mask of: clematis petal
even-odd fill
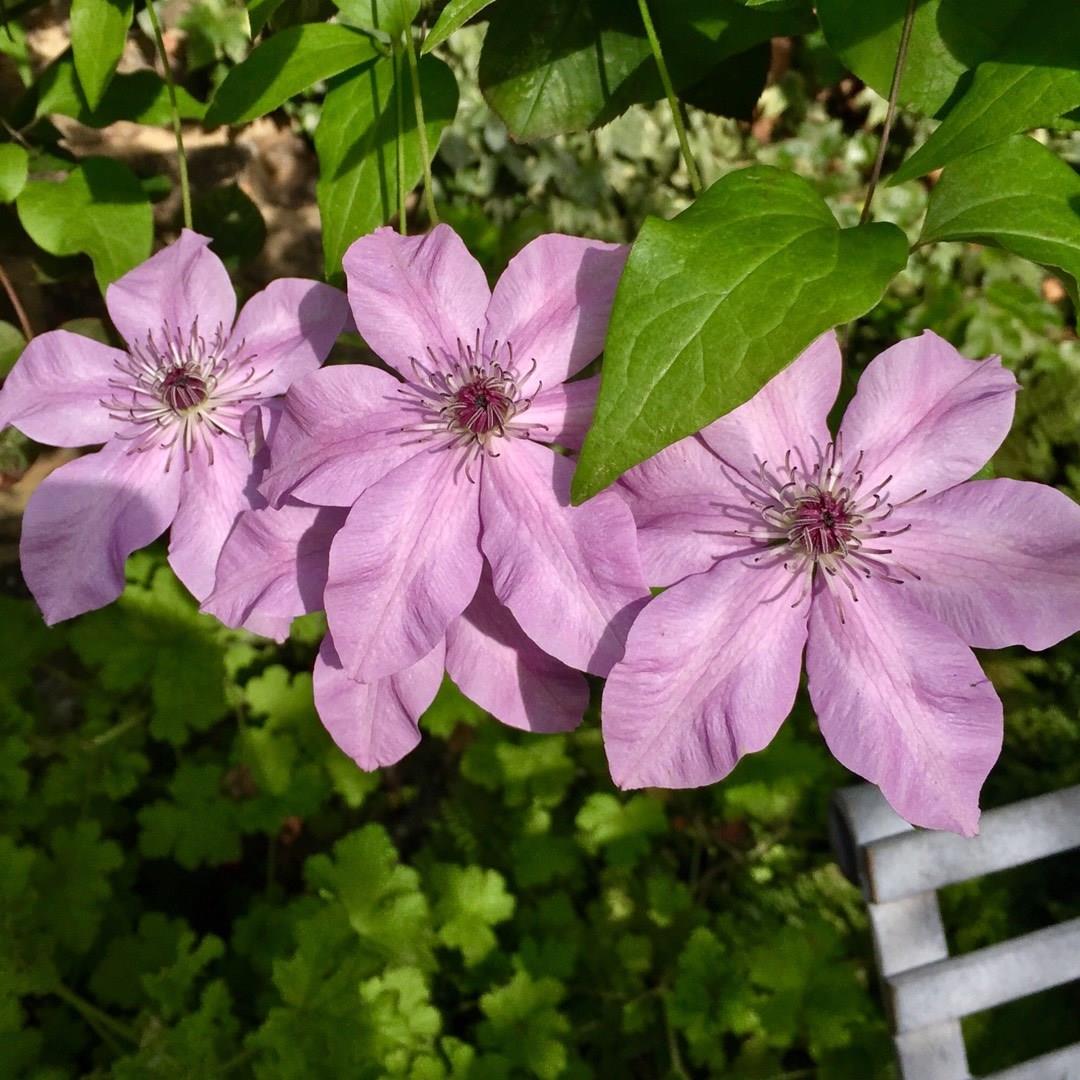
[[[570,506],[569,491],[573,465],[567,458],[525,440],[506,440],[497,458],[484,459],[480,503],[482,525],[481,546],[492,567],[495,593],[511,611],[526,634],[545,651],[572,667],[604,675],[620,656],[627,631],[647,591],[637,550],[632,514],[615,492],[603,492],[579,508]]]
[[[532,241],[511,260],[494,289],[486,315],[485,347],[500,356],[506,355],[494,345],[510,343],[516,368],[523,373],[536,361],[534,380],[525,388],[528,393],[537,380],[549,389],[565,381],[601,353],[615,293],[630,247],[559,234],[546,234]]]
[[[129,453],[124,443],[112,442],[98,452],[72,461],[50,474],[33,493],[23,516],[20,552],[24,579],[49,625],[106,605],[120,596],[124,586],[124,564],[128,555],[156,539],[169,525],[178,507],[180,485],[178,472],[166,472],[163,452]]]
[[[448,624],[464,610],[475,593],[483,565],[479,547],[478,485],[468,480],[457,454],[444,451],[417,455],[365,491],[357,500],[332,545],[325,599],[328,622],[347,674],[362,681],[373,682],[415,663],[444,638]]]
[[[686,576],[707,571],[719,558],[746,547],[747,540],[730,534],[734,531],[756,525],[761,518],[748,516],[746,500],[736,491],[718,457],[698,435],[676,442],[626,473],[614,487],[630,506],[638,531],[638,543],[647,581],[656,586],[668,586]]]
[[[343,508],[312,507],[293,502],[278,509],[266,508],[246,511],[239,516],[222,549],[216,570],[215,588],[202,605],[202,610],[214,615],[228,627],[242,627],[279,641],[287,639],[293,617],[322,609],[331,542],[348,515]]]
[[[444,645],[441,641],[425,656],[401,672],[367,684],[356,682],[348,677],[338,657],[331,637],[326,635],[314,666],[313,677],[315,705],[321,720],[339,748],[363,769],[370,770],[397,763],[421,741],[417,721],[433,700],[442,682]]]
[[[158,340],[164,327],[187,332],[197,319],[201,333],[210,338],[220,326],[226,336],[231,331],[236,311],[235,293],[227,272],[220,259],[209,249],[210,239],[185,228],[178,239],[111,284],[106,291],[106,306],[114,325],[129,345],[141,347],[150,333]]]
[[[352,243],[343,259],[350,305],[359,332],[378,357],[409,379],[414,378],[413,358],[429,368],[434,364],[445,370],[448,366],[446,354],[455,361],[459,353],[458,341],[471,346],[484,323],[490,292],[484,272],[457,235],[448,225],[438,225],[425,236],[403,237],[389,227],[380,228]]]
[[[770,742],[791,709],[798,689],[809,602],[799,594],[800,583],[779,566],[751,569],[738,557],[721,560],[709,572],[684,579],[650,602],[631,628],[624,659],[615,666],[607,680],[602,707],[603,738],[612,777],[621,788],[653,787],[682,788],[711,784],[727,775],[743,755],[763,749]]]
[[[349,317],[348,305],[344,293],[327,285],[305,279],[286,278],[276,280],[249,300],[239,314],[229,344],[238,349],[237,372],[241,377],[253,371],[252,388],[260,395],[266,397],[284,393],[295,380],[318,369],[328,355]]]
[[[191,593],[201,601],[213,591],[218,559],[227,537],[242,512],[263,503],[253,486],[253,463],[245,441],[222,435],[211,439],[213,455],[212,461],[204,446],[198,446],[187,458],[187,466],[181,470],[181,500],[171,530],[168,559],[172,569]]]
[[[946,341],[927,330],[921,336],[899,342],[876,357],[865,369],[839,430],[846,462],[860,453],[865,490],[873,489],[891,476],[887,488],[890,501],[897,504],[923,491],[932,495],[970,478],[988,461],[1008,433],[1013,417],[1016,380],[997,357],[982,361],[966,360]]]
[[[56,446],[74,447],[100,444],[108,441],[121,425],[101,402],[114,394],[108,382],[118,375],[117,363],[127,360],[126,354],[84,336],[60,330],[41,334],[30,341],[0,388],[0,432],[10,423],[34,440]]]
[[[824,738],[835,757],[846,767],[879,786],[892,807],[912,824],[973,835],[977,832],[979,790],[1000,752],[1003,732],[1002,704],[971,651],[953,632],[914,604],[903,587],[873,579],[860,583],[857,603],[839,601],[826,591],[816,593],[812,601],[807,656],[808,687]],[[838,603],[843,603],[843,623],[840,617]]]
[[[520,423],[530,428],[529,437],[536,442],[558,444],[569,449],[580,449],[591,422],[599,389],[599,375],[542,390],[533,399],[529,408],[520,418]]]
[[[818,338],[786,368],[770,380],[754,397],[701,431],[701,437],[726,462],[749,478],[757,473],[762,462],[778,467],[791,450],[793,463],[806,470],[817,462],[815,442],[823,448],[830,440],[826,419],[839,391],[842,361],[835,332],[829,331]]]
[[[919,576],[902,586],[912,599],[975,648],[999,648],[1020,643],[1031,649],[1045,649],[1080,629],[1080,507],[1064,493],[1045,485],[1005,479],[968,482],[934,496],[917,500],[904,511],[910,530],[888,540],[895,560]]]
[[[541,650],[524,634],[508,609],[499,602],[492,589],[490,572],[486,569],[476,594],[462,616],[449,624],[446,641],[446,670],[463,693],[508,726],[536,732],[558,732],[572,730],[580,723],[590,695],[585,678]]]
[[[402,428],[415,418],[408,412],[398,391],[402,384],[390,374],[365,365],[341,365],[322,369],[295,382],[286,396],[284,410],[270,437],[270,468],[260,488],[272,505],[280,505],[290,495],[313,504],[350,507],[364,490],[408,459],[431,449],[419,441],[415,432],[402,432]]]

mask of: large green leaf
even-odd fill
[[[60,182],[31,180],[15,201],[20,222],[35,243],[51,255],[64,256],[84,253],[90,256],[98,283],[102,288],[151,255],[153,226],[151,206],[137,178],[124,164],[108,158],[85,158]]]
[[[451,0],[441,13],[435,25],[424,42],[422,50],[425,54],[447,39],[458,29],[482,10],[491,4],[494,0]]]
[[[1027,136],[1016,136],[971,154],[946,168],[931,194],[920,244],[942,241],[970,241],[997,246],[1064,273],[1074,299],[1080,279],[1080,176],[1044,146]]]
[[[622,0],[539,0],[524,7],[505,3],[494,9],[481,56],[478,76],[485,96],[516,138],[531,140],[563,132],[589,129],[607,122],[634,103],[657,100],[664,95],[636,5]],[[675,86],[679,90],[694,85],[724,60],[776,35],[805,31],[812,23],[804,12],[743,7],[732,0],[672,0],[653,6],[654,19]]]
[[[256,48],[243,62],[232,69],[216,92],[205,117],[208,126],[244,123],[273,110],[311,85],[369,61],[378,54],[370,40],[358,31],[335,24],[306,24],[281,30]]]
[[[277,8],[281,6],[284,0],[246,0],[250,30],[253,37],[261,31],[273,15]]]
[[[366,30],[376,30],[386,34],[396,40],[410,28],[420,9],[420,0],[334,0],[335,5],[341,13],[342,21],[349,25]]]
[[[890,280],[907,262],[907,243],[900,229],[882,222],[841,230],[827,206],[807,181],[793,174],[763,165],[725,175],[672,222],[648,218],[633,246],[616,295],[606,347],[600,396],[574,479],[574,501],[585,500],[612,482],[626,469],[701,428],[747,400],[823,331],[863,314],[879,300]]]
[[[1056,119],[1080,105],[1080,4],[1075,0],[1042,0],[1035,11],[1030,5],[1020,12],[993,58],[980,63],[961,90],[943,122],[926,143],[897,171],[894,182],[910,180],[1014,133],[1040,126],[1052,126]]]
[[[385,223],[396,211],[397,174],[396,169],[397,104],[394,81],[394,67],[390,58],[383,58],[350,75],[327,94],[315,140],[321,170],[317,190],[321,218],[326,273],[329,278],[340,274],[342,255],[354,239]],[[432,57],[422,57],[419,66],[429,151],[434,152],[445,126],[454,119],[459,94],[454,76],[444,63]],[[404,104],[405,189],[414,188],[424,169],[411,91],[407,86]]]
[[[914,21],[908,57],[900,87],[899,102],[929,115],[938,113],[951,97],[962,75],[975,65],[995,55],[1018,13],[1031,0],[920,0]],[[818,0],[817,13],[829,46],[852,71],[882,96],[888,95],[909,0]]]
[[[172,117],[166,84],[160,76],[148,69],[114,76],[96,109],[90,108],[76,74],[72,54],[66,53],[44,71],[20,108],[29,110],[30,116],[22,116],[23,121],[55,113],[71,117],[88,126],[101,128],[121,119],[149,125],[167,125]],[[181,87],[176,88],[180,117],[187,119],[202,119],[206,106]]]
[[[92,109],[98,106],[115,71],[116,65],[121,56],[134,11],[134,0],[72,0],[70,12],[70,34],[76,70],[88,103]]]

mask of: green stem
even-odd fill
[[[161,60],[169,98],[172,122],[177,148],[179,176],[183,209],[184,224],[189,229],[193,229],[191,198],[186,155],[183,143],[181,124],[175,86],[167,54],[164,45],[161,27],[154,5],[154,0],[148,0],[146,8],[154,33],[156,45]]]
[[[86,746],[92,749],[96,749],[107,744],[142,723],[143,717],[140,713],[118,723],[104,732],[88,740]]]
[[[139,1041],[138,1037],[130,1027],[115,1019],[61,983],[57,983],[52,989],[56,996],[72,1007],[97,1029],[116,1035],[136,1045]]]
[[[398,202],[399,231],[402,236],[407,235],[405,178],[404,159],[404,104],[400,41],[393,46],[395,81],[394,90],[397,119],[396,144],[397,186]]]
[[[406,51],[410,68],[415,113],[421,154],[423,162],[424,176],[424,198],[431,226],[440,224],[435,204],[432,178],[430,150],[427,135],[419,72],[414,40],[410,29],[406,29]]]
[[[869,220],[871,204],[880,176],[895,117],[898,95],[903,72],[906,62],[916,8],[918,0],[909,0],[903,25],[888,98],[888,106],[878,150],[860,217],[859,224],[863,224]]]
[[[649,10],[647,0],[637,0],[648,40],[655,60],[670,108],[680,145],[681,151],[695,196],[700,195],[703,189],[701,177],[689,146],[681,105],[674,89]]]

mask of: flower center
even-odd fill
[[[781,565],[793,575],[776,596],[786,593],[794,580],[803,583],[793,607],[801,601],[811,586],[815,570],[821,569],[827,588],[841,581],[854,601],[858,600],[856,585],[861,578],[876,579],[902,585],[901,573],[915,579],[919,576],[894,560],[892,549],[879,543],[909,530],[910,525],[889,529],[888,522],[895,510],[925,493],[921,492],[897,504],[890,501],[888,491],[891,475],[871,490],[864,490],[864,475],[860,467],[863,456],[860,452],[849,468],[844,465],[838,443],[829,443],[823,451],[816,443],[817,459],[812,466],[794,463],[795,454],[789,450],[780,468],[771,468],[767,461],[757,461],[757,471],[749,476],[725,463],[730,478],[746,502],[726,508],[729,515],[747,526],[732,532],[760,550],[752,559],[756,565]]]
[[[143,343],[132,346],[123,360],[117,360],[118,375],[109,381],[114,396],[101,402],[114,418],[133,426],[118,436],[132,441],[130,452],[144,452],[156,446],[168,451],[165,468],[170,469],[174,451],[182,453],[188,468],[190,455],[201,445],[213,463],[213,439],[222,436],[241,438],[239,422],[249,403],[262,395],[254,388],[272,373],[268,370],[258,374],[250,364],[254,354],[243,355],[244,342],[230,343],[220,324],[209,341],[200,334],[196,320],[186,333],[164,324],[156,336],[150,332]]]
[[[494,342],[489,349],[482,347],[479,330],[473,345],[465,345],[459,338],[457,355],[428,348],[428,365],[410,356],[414,378],[403,383],[397,390],[406,400],[406,409],[416,418],[400,430],[419,433],[418,441],[428,441],[441,436],[449,436],[444,446],[465,448],[471,458],[483,453],[497,457],[497,440],[509,437],[529,438],[533,429],[545,426],[526,423],[521,418],[542,386],[539,382],[527,396],[525,389],[537,369],[535,360],[524,373],[518,370],[510,342]]]

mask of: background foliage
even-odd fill
[[[18,578],[12,541],[20,502],[53,458],[11,430],[0,435],[2,566],[0,638],[0,1060],[12,1077],[409,1077],[417,1080],[595,1076],[872,1079],[893,1074],[861,901],[830,859],[825,823],[830,792],[852,779],[827,755],[804,701],[772,746],[707,791],[618,793],[607,778],[595,709],[572,736],[521,736],[484,717],[448,684],[424,719],[425,742],[400,766],[367,776],[335,749],[313,713],[309,670],[322,629],[319,616],[299,620],[281,648],[200,617],[155,549],[130,560],[125,597],[115,606],[47,631]],[[661,95],[638,25],[625,22],[625,4],[541,0],[523,16],[505,1],[452,0],[419,60],[439,206],[494,274],[529,237],[553,229],[629,241],[650,215],[668,218],[692,200],[667,111],[647,105]],[[165,8],[185,118],[253,126],[201,143],[189,126],[198,223],[250,291],[277,273],[336,274],[345,244],[394,213],[395,63],[386,43],[417,14],[417,5],[342,0],[338,23],[321,0],[202,0]],[[150,30],[132,4],[75,0],[67,52],[66,5],[19,4],[0,40],[4,133],[0,148],[0,252],[40,329],[62,323],[105,336],[99,287],[147,255],[156,229],[170,236],[179,214],[168,141],[136,141],[169,118],[164,81],[148,64]],[[1080,492],[1080,351],[1069,293],[1037,263],[1076,275],[1076,135],[1038,133],[1039,143],[979,144],[934,186],[917,179],[880,191],[876,215],[916,241],[991,239],[998,247],[921,246],[873,311],[849,330],[849,382],[880,347],[930,326],[973,357],[1000,352],[1022,382],[1016,427],[990,469]],[[679,6],[692,30],[672,76],[691,109],[688,136],[708,182],[750,163],[776,166],[845,228],[855,226],[879,129],[903,3],[868,31],[850,1],[817,4],[831,47],[800,0]],[[1080,642],[1035,655],[1013,649],[983,657],[1007,707],[1006,750],[986,789],[987,806],[1080,782]],[[965,951],[1080,912],[1078,869],[1061,859],[946,891],[943,898],[953,951]],[[901,101],[945,122],[902,118],[891,163],[919,143],[938,154],[972,86],[1017,62],[991,42],[958,58],[950,49],[944,0],[920,5],[916,33],[931,74],[905,83]],[[972,1067],[986,1072],[1075,1038],[1076,986],[969,1021]],[[970,192],[1006,193],[1013,181],[1049,217],[1052,252],[970,207]],[[424,170],[412,100],[403,100],[405,169],[414,183]],[[581,65],[597,35],[609,42],[610,77],[599,97]],[[0,323],[0,375],[15,361],[24,341],[7,307]],[[977,118],[1002,137],[1055,118]],[[742,94],[704,102],[733,65]],[[1068,66],[1054,76],[1056,110],[1073,99]],[[767,314],[787,296],[764,289],[753,307]],[[564,95],[535,99],[536,71]],[[493,18],[487,32],[458,27],[479,12]],[[980,0],[979,11],[1008,15],[1008,4]],[[533,33],[557,21],[562,39]],[[768,48],[774,33],[805,35]],[[327,240],[317,245],[316,200]]]

